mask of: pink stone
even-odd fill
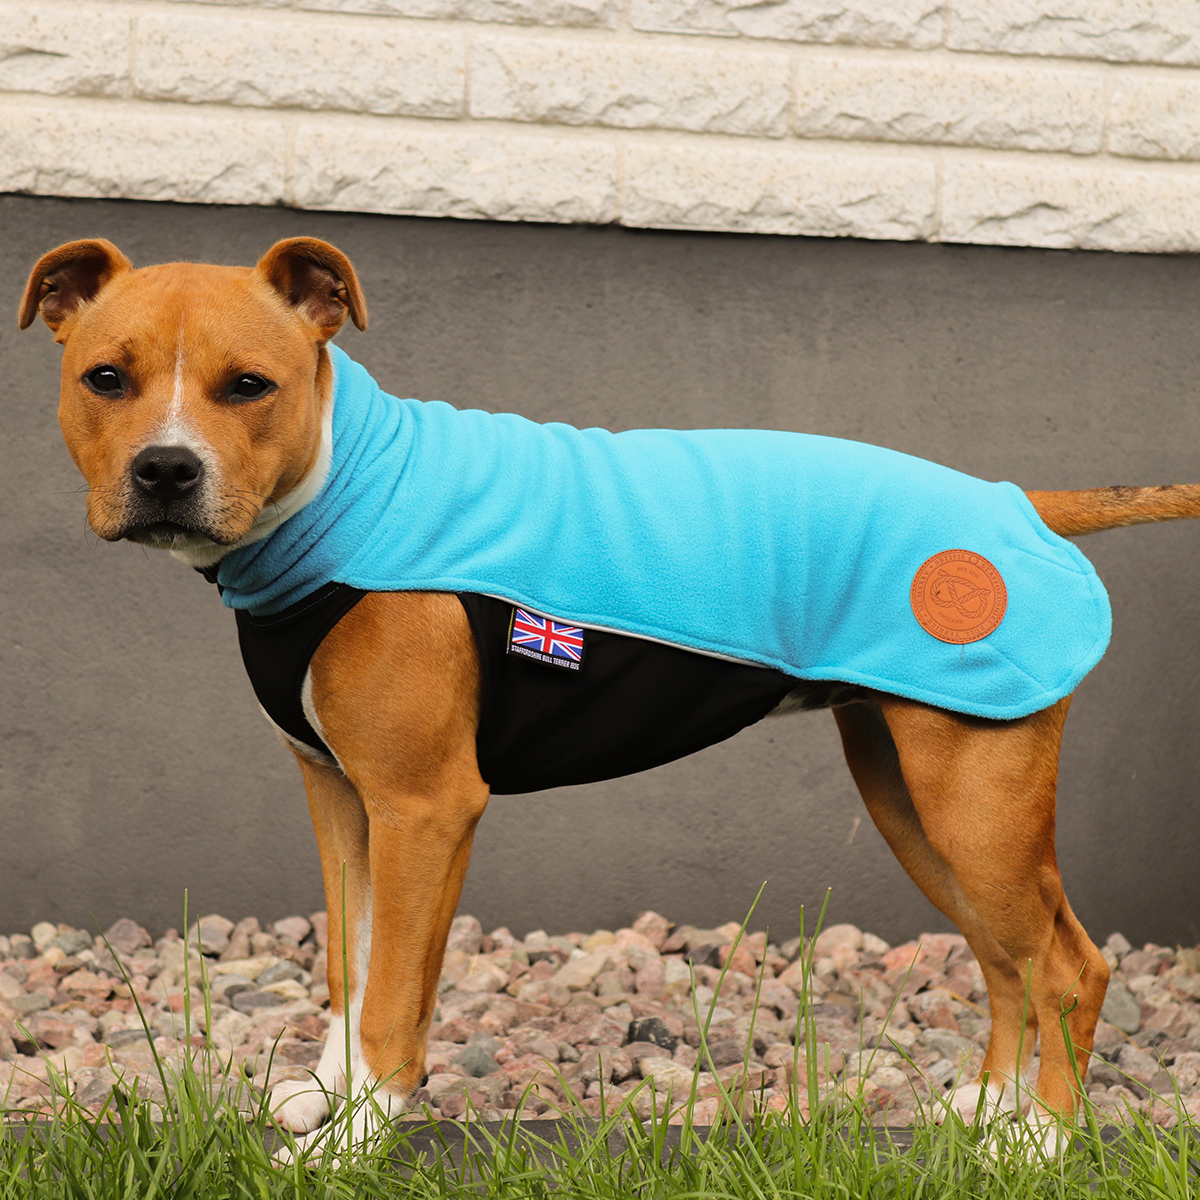
[[[954,950],[965,947],[965,939],[962,935],[942,933],[932,934],[923,932],[919,939],[932,963],[940,966]]]
[[[328,917],[325,911],[311,913],[309,919],[312,926],[318,947],[326,948],[328,944]]]
[[[787,987],[797,996],[803,996],[807,985],[811,980],[812,972],[800,959],[793,963],[778,976],[776,983]]]
[[[862,949],[864,935],[857,926],[850,924],[836,924],[823,929],[814,941],[814,952],[816,957],[833,956],[836,949],[847,950],[856,953]]]
[[[453,918],[446,945],[447,950],[461,950],[470,956],[480,952],[483,933],[481,923],[474,917],[467,914]]]
[[[476,963],[475,969],[457,981],[455,986],[458,991],[466,993],[497,993],[509,983],[509,977],[507,971],[502,970],[497,964],[489,962]]]
[[[895,947],[882,956],[882,962],[888,971],[906,970],[911,965],[922,962],[929,952],[926,943],[909,942]]]
[[[445,1021],[439,1026],[434,1026],[430,1032],[432,1036],[444,1041],[452,1042],[461,1044],[466,1042],[471,1036],[479,1031],[478,1021],[468,1018],[460,1017]]]
[[[721,947],[719,951],[720,960],[723,967],[728,965],[731,972],[737,972],[749,977],[754,975],[758,967],[752,950],[740,943],[735,951],[732,945]]]
[[[311,922],[302,916],[290,916],[275,922],[273,929],[276,934],[293,939],[296,944],[303,942],[313,928]]]
[[[111,994],[113,989],[113,982],[111,978],[103,977],[87,970],[79,970],[64,978],[61,984],[62,989],[69,993],[80,993],[99,998],[105,998]]]
[[[152,945],[151,939],[147,931],[128,918],[120,918],[105,932],[105,939],[116,952],[131,955],[137,950]]]
[[[666,940],[671,924],[666,918],[652,911],[646,911],[639,915],[632,925],[632,930],[646,937],[654,948],[660,950]]]
[[[44,1012],[33,1015],[26,1023],[26,1027],[39,1044],[55,1049],[60,1049],[70,1046],[85,1046],[93,1041],[92,1029],[81,1022],[56,1013]],[[90,1026],[96,1026],[94,1020]]]
[[[624,928],[617,931],[615,935],[615,944],[622,949],[636,948],[655,955],[659,954],[659,948],[645,934],[630,928]]]
[[[578,1046],[586,1044],[595,1045],[606,1043],[620,1045],[625,1039],[628,1027],[613,1020],[598,1011],[593,1014],[573,1023],[561,1025],[551,1036],[557,1042],[566,1042]]]
[[[662,993],[665,985],[665,964],[661,958],[655,958],[646,962],[635,974],[634,986],[637,994],[650,997],[656,996]]]

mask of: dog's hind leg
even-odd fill
[[[853,704],[834,709],[849,767],[874,823],[908,874],[931,902],[961,930],[978,959],[986,981],[993,1022],[991,1039],[983,1070],[989,1077],[986,1098],[993,1111],[1014,1112],[1017,1106],[1016,1088],[1018,1048],[1023,1047],[1026,1062],[1032,1054],[1037,1028],[1037,1014],[1031,1005],[1026,1013],[1020,972],[1009,955],[992,935],[943,858],[929,841],[908,791],[893,738],[881,711],[875,704]],[[977,1081],[963,1079],[950,1103],[966,1120],[972,1119],[983,1094]],[[945,1112],[935,1109],[933,1116],[940,1119]]]
[[[994,1028],[983,1070],[1015,1078],[1017,1048],[1023,1037],[1022,1058],[1033,1054],[1020,1016],[1028,1007],[1042,1036],[1034,1116],[1070,1119],[1075,1113],[1078,1089],[1059,1021],[1064,1008],[1070,1010],[1067,1024],[1080,1071],[1084,1073],[1110,972],[1071,910],[1064,893],[1055,855],[1055,795],[1061,734],[1070,700],[1016,721],[998,722],[965,717],[893,697],[880,697],[880,710],[892,737],[904,783],[925,842],[944,866],[941,899],[960,893],[965,902],[943,908],[952,919],[967,921],[963,931],[979,956],[989,987]]]
[[[319,765],[298,753],[321,857],[328,912],[328,978],[332,1022],[323,1051],[312,1080],[282,1082],[271,1090],[271,1106],[277,1121],[300,1135],[316,1129],[329,1115],[332,1097],[346,1092],[346,1046],[357,1044],[370,945],[371,895],[368,850],[368,819],[357,790],[336,766]]]
[[[1044,1047],[1038,1089],[1040,1106],[1064,1116],[1075,1109],[1073,1078],[1060,1034],[1059,1005],[1064,994],[1078,995],[1079,1005],[1069,1021],[1083,1070],[1107,980],[1107,968],[1066,904],[1054,857],[1054,795],[1059,739],[1067,703],[1017,723],[975,721],[884,696],[878,705],[856,705],[835,710],[850,767],[873,819],[906,870],[929,899],[960,928],[979,960],[988,987],[993,1029],[983,1066],[989,1105],[1000,1111],[1014,1111],[1019,1062],[1031,1060],[1037,1028],[1042,1026]],[[981,1095],[979,1083],[960,1087],[952,1103],[967,1118],[973,1115]]]

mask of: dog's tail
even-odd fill
[[[1111,487],[1072,491],[1033,491],[1025,493],[1047,526],[1061,536],[1074,536],[1107,530],[1117,527],[1179,519],[1200,517],[1200,485],[1172,485],[1157,487]]]

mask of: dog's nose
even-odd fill
[[[195,487],[203,472],[203,464],[196,454],[182,446],[151,446],[141,451],[134,459],[131,468],[134,481],[144,493],[162,499],[170,500],[182,497]]]

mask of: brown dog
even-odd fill
[[[338,250],[311,238],[275,244],[253,269],[177,263],[134,270],[121,251],[103,239],[73,242],[46,253],[33,270],[19,312],[23,329],[40,313],[64,348],[60,422],[69,451],[88,483],[88,518],[97,535],[170,549],[192,566],[209,567],[235,546],[268,533],[310,500],[321,481],[322,429],[332,407],[328,342],[348,317],[364,329],[367,310],[352,265]],[[474,830],[490,796],[475,753],[482,674],[472,628],[454,595],[426,592],[367,593],[326,635],[311,660],[304,707],[332,756],[294,746],[320,846],[330,920],[329,977],[334,1024],[317,1072],[322,1087],[286,1083],[274,1093],[279,1119],[299,1133],[315,1130],[328,1114],[327,1094],[375,1088],[378,1105],[359,1107],[358,1134],[397,1111],[421,1079],[444,946],[467,866]],[[807,686],[804,700],[832,703],[851,771],[877,827],[925,895],[963,931],[987,978],[993,1025],[983,1070],[991,1105],[1012,1112],[1019,1050],[1042,1036],[1035,1116],[1071,1117],[1077,1090],[1059,1024],[1061,1005],[1077,1001],[1068,1021],[1081,1068],[1086,1067],[1109,970],[1068,906],[1054,856],[1055,792],[1060,740],[1070,697],[1020,720],[996,721],[964,716],[893,695]],[[1200,486],[1028,494],[1047,526],[1064,536],[1200,514]],[[962,1091],[958,1107],[968,1116],[978,1103],[979,1086]],[[186,494],[188,522],[171,520],[170,506]],[[343,978],[343,919],[349,972]]]

